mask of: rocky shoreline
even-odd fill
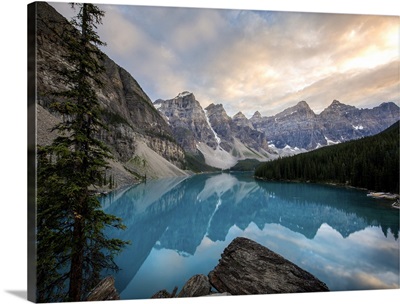
[[[255,176],[253,176],[255,180],[264,181],[268,182],[269,181],[275,182],[298,183],[303,183],[321,185],[326,185],[336,187],[346,188],[359,190],[368,192],[366,196],[371,197],[377,199],[385,199],[389,201],[395,201],[398,205],[397,201],[400,199],[400,195],[396,193],[382,192],[376,192],[372,190],[365,188],[351,186],[347,184],[336,183],[328,182],[321,182],[323,181],[317,182],[304,181],[293,179],[294,180],[274,179],[269,179],[257,176],[253,175]]]

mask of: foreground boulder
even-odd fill
[[[113,277],[112,276],[108,276],[98,283],[98,284],[90,293],[86,299],[86,301],[103,301],[114,300],[118,300],[121,298],[120,297],[116,289],[114,284],[115,282]]]
[[[246,238],[239,237],[233,240],[229,246],[225,249],[217,266],[208,275],[210,283],[221,293],[227,292],[233,295],[246,295],[259,294],[282,293],[291,293],[310,292],[329,291],[328,287],[322,282],[309,273],[277,254],[263,246],[253,241]]]
[[[159,298],[174,298],[178,289],[178,287],[175,287],[172,292],[173,293],[170,293],[165,289],[159,291],[150,298],[156,299]]]
[[[190,278],[176,297],[177,287],[170,293],[166,290],[162,290],[153,295],[152,298],[196,297],[202,296],[247,295],[278,293],[293,293],[330,291],[326,285],[311,274],[289,261],[265,247],[247,238],[239,237],[231,242],[229,246],[225,249],[217,266],[207,276],[203,275],[196,275]],[[211,290],[212,286],[216,289],[217,293]]]
[[[178,287],[175,287],[171,294],[166,290],[161,290],[154,294],[151,298],[155,299],[158,298],[172,298],[176,297],[180,298],[185,297],[194,297],[207,296],[212,294],[211,289],[211,285],[209,281],[208,277],[202,274],[197,274],[192,277],[187,281],[178,295],[176,296],[177,291]]]
[[[189,279],[183,287],[181,291],[178,295],[178,297],[194,297],[205,296],[211,294],[211,285],[207,276],[201,274],[193,276]]]

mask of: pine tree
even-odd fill
[[[333,146],[325,147],[299,155],[283,158],[261,164],[255,171],[255,176],[273,180],[285,179],[318,182],[331,182],[366,188],[370,190],[399,193],[399,121],[386,130],[376,135],[348,142],[343,143]]]
[[[102,54],[97,47],[104,44],[96,33],[97,24],[101,23],[104,12],[92,4],[72,4],[72,8],[78,8],[78,15],[71,21],[78,33],[66,33],[64,40],[67,52],[64,59],[68,64],[57,72],[66,89],[53,92],[55,99],[51,107],[62,116],[63,121],[53,129],[59,134],[50,146],[38,147],[38,201],[37,244],[38,256],[37,279],[38,283],[37,302],[60,301],[82,301],[84,297],[100,280],[100,272],[104,269],[118,270],[113,258],[127,242],[116,239],[108,239],[103,232],[106,227],[124,228],[119,218],[102,212],[99,202],[90,189],[93,185],[102,185],[107,164],[107,159],[111,157],[109,150],[96,136],[100,130],[105,128],[100,119],[100,108],[97,98],[95,87],[102,87],[99,75],[104,69],[101,64]]]

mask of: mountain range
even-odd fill
[[[210,168],[227,169],[233,167],[239,160],[252,159],[263,161],[303,152],[324,146],[375,134],[385,129],[399,119],[399,108],[394,102],[384,103],[372,109],[360,109],[335,101],[317,116],[304,100],[272,117],[264,117],[257,111],[250,119],[240,112],[230,118],[222,104],[211,104],[203,109],[200,103],[191,92],[184,91],[171,99],[158,99],[153,103],[132,75],[104,54],[102,62],[106,70],[101,75],[104,85],[95,89],[102,109],[102,118],[109,128],[97,136],[111,148],[114,159],[110,161],[110,168],[107,174],[113,175],[118,185],[130,184],[144,177],[151,178],[186,175],[193,171],[202,171]],[[36,107],[37,133],[37,144],[44,145],[49,143],[57,136],[50,130],[63,118],[51,110],[53,99],[49,93],[66,88],[58,79],[55,67],[68,67],[63,57],[66,51],[63,45],[62,34],[66,28],[73,30],[72,25],[51,6],[44,2],[36,2],[36,69],[37,103]],[[197,163],[194,170],[193,159]]]
[[[278,148],[282,148],[286,146],[296,147],[309,150],[332,144],[343,142],[377,134],[387,128],[399,119],[399,108],[394,102],[387,102],[371,109],[360,109],[334,100],[331,104],[318,115],[314,113],[306,102],[302,101],[291,107],[271,117],[262,117],[257,111],[250,120],[255,129],[265,133],[269,140],[269,142]]]
[[[179,94],[174,99],[155,101],[154,106],[162,113],[165,120],[171,127],[175,138],[180,145],[189,153],[196,154],[200,153],[204,156],[206,164],[217,168],[226,169],[235,165],[239,159],[252,158],[263,160],[267,160],[270,153],[274,153],[269,149],[265,134],[254,129],[248,119],[240,112],[232,118],[228,116],[222,105],[217,105],[211,104],[207,108],[203,109],[192,93],[186,91]]]
[[[261,161],[269,160],[284,156],[296,154],[326,146],[377,134],[391,125],[399,119],[399,108],[394,102],[386,102],[372,109],[361,109],[341,103],[335,100],[319,114],[315,114],[305,100],[273,116],[264,117],[257,111],[249,120],[241,111],[231,117],[227,114],[222,104],[211,104],[203,109],[192,93],[186,91],[179,94],[173,99],[155,101],[154,105],[162,115],[171,128],[177,142],[189,153],[200,153],[204,156],[206,164],[219,168],[225,169],[230,168],[240,160],[247,159],[255,159]]]

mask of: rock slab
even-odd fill
[[[200,274],[199,274],[190,278],[183,287],[181,291],[178,295],[178,297],[196,297],[209,295],[211,292],[211,285],[207,276]]]
[[[112,276],[108,276],[101,281],[99,283],[90,293],[86,300],[87,301],[103,301],[114,300],[118,300],[121,298],[120,297],[116,289],[114,284],[115,284],[114,278]]]
[[[308,272],[265,247],[247,238],[239,237],[231,242],[229,246],[225,249],[217,266],[208,275],[210,283],[221,293],[227,292],[233,295],[249,295],[260,294],[283,293],[320,292],[329,290],[325,284]]]

